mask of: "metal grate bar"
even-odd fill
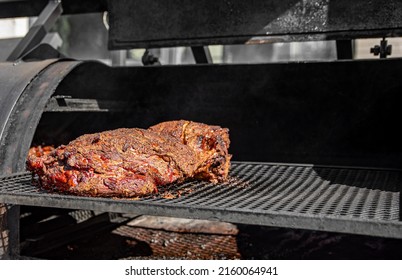
[[[399,212],[400,189],[402,188],[402,173],[398,170],[382,170],[358,168],[322,167],[307,165],[237,162],[233,162],[229,182],[215,185],[207,182],[190,181],[163,188],[160,194],[135,200],[110,198],[82,197],[56,193],[49,193],[32,185],[30,173],[22,173],[0,178],[0,203],[30,205],[111,212],[172,216],[187,218],[209,219],[240,223],[320,230],[402,238],[402,225]],[[165,199],[166,192],[177,196],[172,199]]]

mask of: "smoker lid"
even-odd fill
[[[357,38],[380,37],[393,37],[402,35],[402,2],[397,0],[382,1],[376,0],[371,1],[359,0],[352,1],[344,0],[256,0],[246,1],[242,0],[216,1],[200,0],[196,1],[166,0],[108,0],[109,22],[109,49],[120,49],[221,44],[248,44],[291,41],[337,40],[345,40]]]
[[[48,0],[0,0],[0,18],[25,17],[29,17],[38,16],[47,4],[50,1]],[[87,0],[83,1],[77,0],[62,0],[63,15],[64,14],[91,13],[107,11],[107,0]],[[51,1],[59,1],[57,0],[50,0]]]
[[[398,37],[402,35],[402,2],[397,0],[382,1],[378,0],[369,1],[361,0],[350,1],[346,0],[257,0],[245,1],[241,0],[215,1],[202,0],[194,1],[168,0],[88,0],[84,1],[74,0],[61,0],[63,14],[92,13],[108,11],[109,15],[109,49],[120,49],[183,46],[193,46],[217,44],[255,44],[277,42],[329,40],[348,40],[357,38]],[[0,18],[23,17],[38,16],[50,0],[0,0]]]

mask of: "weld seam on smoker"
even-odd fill
[[[398,238],[402,238],[402,223],[399,216],[400,200],[400,189],[402,185],[402,173],[396,170],[355,169],[349,168],[319,167],[304,165],[294,165],[263,163],[233,162],[230,181],[226,183],[216,185],[206,182],[188,182],[172,185],[169,191],[190,190],[187,194],[171,199],[156,196],[142,198],[137,200],[93,197],[83,197],[47,192],[32,185],[32,176],[28,173],[19,173],[0,178],[0,202],[14,204],[91,210],[108,212],[144,214],[227,221],[227,222],[319,230]]]

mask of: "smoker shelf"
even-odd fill
[[[133,102],[113,100],[90,99],[74,98],[70,96],[53,96],[48,102],[44,109],[44,112],[107,112],[127,112],[133,106]]]
[[[80,197],[43,191],[33,186],[30,173],[22,173],[0,178],[0,203],[78,209],[88,209],[98,211],[182,217],[187,218],[218,220],[237,223],[262,225],[349,233],[398,238],[402,238],[402,223],[399,217],[400,190],[402,186],[402,173],[396,170],[332,167],[291,164],[265,163],[233,162],[231,170],[231,179],[226,183],[216,185],[204,182],[188,182],[172,185],[168,191],[161,191],[160,195],[138,199],[131,199]],[[167,192],[176,198],[166,199]]]

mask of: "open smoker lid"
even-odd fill
[[[96,13],[108,11],[109,15],[109,49],[121,49],[222,44],[251,44],[296,41],[337,40],[349,40],[357,38],[390,37],[397,37],[402,35],[402,2],[397,0],[382,1],[378,0],[369,1],[363,0],[252,0],[248,1],[240,0],[223,0],[215,1],[201,0],[195,1],[183,0],[88,0],[84,1],[76,0],[61,0],[63,14]],[[0,18],[6,18],[28,16],[39,16],[50,0],[0,0]]]
[[[25,17],[34,17],[39,15],[44,9],[49,2],[56,2],[60,1],[62,5],[63,13],[64,14],[91,13],[107,11],[107,0],[84,0],[86,1],[78,0],[0,0],[0,18]]]
[[[248,1],[240,0],[216,1],[200,0],[196,1],[168,0],[107,0],[109,15],[109,49],[121,49],[221,44],[249,44],[294,41],[334,40],[348,40],[358,38],[383,37],[394,37],[402,35],[402,2],[397,0],[382,1],[353,0],[252,0]]]

